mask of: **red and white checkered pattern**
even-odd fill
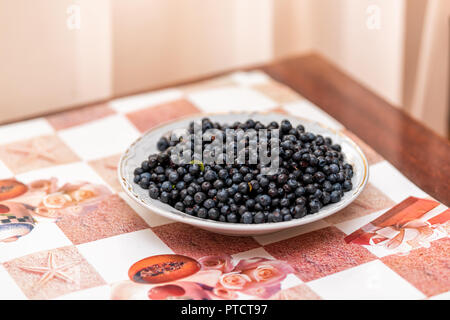
[[[410,196],[431,198],[363,142],[358,141],[369,158],[371,175],[368,186],[355,203],[344,210],[326,219],[307,225],[273,234],[253,237],[232,237],[211,233],[165,219],[143,211],[122,193],[116,179],[116,168],[120,154],[143,132],[156,125],[185,115],[203,112],[251,110],[273,110],[318,121],[338,130],[345,130],[342,125],[316,106],[261,72],[238,72],[227,76],[191,85],[119,99],[107,104],[63,113],[0,127],[0,179],[14,178],[25,183],[39,179],[58,178],[59,184],[81,180],[108,186],[113,195],[95,214],[82,219],[70,218],[59,221],[39,221],[32,232],[14,242],[0,242],[0,299],[110,299],[110,285],[128,278],[128,269],[135,262],[151,255],[175,253],[198,258],[208,255],[229,254],[235,259],[262,257],[287,261],[296,270],[282,282],[282,291],[273,298],[304,299],[399,299],[448,298],[450,287],[449,254],[450,240],[446,237],[432,241],[430,247],[414,249],[408,255],[386,252],[381,254],[362,245],[344,242],[344,237],[375,219],[392,206]],[[24,265],[45,266],[48,253],[52,253],[56,264],[75,263],[69,275],[78,280],[76,284],[54,278],[37,289],[32,286],[39,281],[40,275],[22,269]],[[14,152],[14,146],[30,144],[35,139],[42,145],[51,140],[50,157]]]

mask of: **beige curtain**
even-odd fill
[[[450,88],[449,75],[450,45],[449,41],[450,37],[450,1],[428,1],[424,15],[424,21],[422,31],[420,34],[421,44],[418,52],[417,71],[414,83],[413,91],[408,94],[412,97],[411,103],[405,106],[415,118],[424,122],[433,129],[445,137],[448,133],[449,105],[449,92]]]
[[[422,3],[426,0],[261,0],[94,0],[0,0],[0,122],[31,116],[180,81],[242,66],[258,64],[307,52],[317,52],[394,105],[408,110],[441,133],[445,131],[443,103],[446,89],[442,85],[449,68],[439,68],[437,61],[442,61],[449,51],[440,50],[448,40],[448,30],[443,28],[450,0],[432,0],[425,10],[418,10],[424,23],[410,25],[409,3]],[[81,16],[81,29],[71,30],[67,28],[68,6],[79,5]],[[375,5],[379,8],[381,23],[380,28],[372,31],[366,26],[371,12],[367,7]],[[423,33],[419,40],[411,35]]]

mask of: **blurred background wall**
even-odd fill
[[[123,95],[243,66],[255,65],[286,57],[313,52],[319,53],[350,75],[394,105],[405,110],[441,134],[446,136],[448,128],[448,73],[450,0],[188,0],[184,1],[174,0],[0,0],[0,122]],[[67,27],[68,19],[73,18],[73,12],[68,9],[75,4],[80,8],[80,28],[71,29]]]

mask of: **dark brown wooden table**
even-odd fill
[[[415,120],[399,109],[394,107],[365,87],[345,74],[336,67],[323,58],[317,55],[308,55],[280,61],[260,68],[275,79],[287,85],[317,105],[352,131],[398,169],[408,178],[426,192],[446,205],[450,206],[450,144],[448,140],[441,137]]]
[[[287,59],[261,66],[243,68],[239,70],[262,70],[275,79],[296,91],[317,105],[340,122],[375,150],[424,191],[446,205],[450,207],[450,142],[424,126],[399,109],[394,107],[371,91],[341,71],[325,59],[315,54],[311,54]],[[235,70],[230,70],[216,74],[163,86],[156,88],[148,88],[147,91],[182,85],[215,77]],[[89,105],[108,102],[109,100],[95,102]]]

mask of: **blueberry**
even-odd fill
[[[353,187],[352,182],[349,180],[345,180],[342,186],[343,187],[343,191],[345,192],[350,191]]]
[[[333,183],[332,189],[335,191],[339,191],[339,193],[342,189],[342,185],[340,183],[336,183],[334,185]]]
[[[159,195],[159,189],[156,187],[151,187],[149,190],[149,196],[153,199],[157,199]]]
[[[238,221],[237,218],[236,214],[232,213],[231,213],[227,215],[227,221],[232,223],[236,223]]]
[[[188,194],[192,196],[196,193],[196,189],[194,187],[190,186],[186,189],[188,193]]]
[[[294,179],[290,179],[287,181],[287,185],[292,189],[293,189],[297,188],[298,184],[298,182]]]
[[[253,215],[249,212],[245,212],[241,217],[241,223],[248,224],[254,223],[253,222]]]
[[[246,194],[248,190],[248,184],[245,182],[241,182],[238,186],[238,192],[243,193],[241,194]]]
[[[320,189],[316,189],[316,190],[310,197],[314,198],[319,199],[321,198],[323,193]]]
[[[252,208],[255,206],[255,200],[253,199],[248,199],[247,201],[246,199],[245,205],[246,207],[251,209]]]
[[[197,213],[197,216],[200,218],[206,218],[208,215],[208,210],[204,208],[200,208]]]
[[[329,165],[331,173],[338,173],[339,171],[339,166],[333,163],[332,165],[331,163],[330,167]]]
[[[184,205],[189,206],[193,205],[194,204],[194,200],[192,196],[191,195],[187,195],[183,200]]]
[[[199,165],[197,164],[193,164],[189,166],[189,173],[195,176],[196,175],[201,171],[201,169]]]
[[[336,203],[340,201],[341,199],[341,195],[339,191],[332,191],[330,197],[332,203]]]
[[[307,210],[305,206],[297,205],[294,208],[294,218],[299,219],[297,218],[301,218],[305,216],[307,212]]]
[[[164,153],[159,153],[161,154],[158,154],[157,158],[159,163],[163,165],[164,165],[170,160],[170,156],[168,154]]]
[[[204,177],[201,176],[197,178],[196,181],[200,186],[204,181],[205,183],[205,181]]]
[[[234,173],[232,177],[233,183],[234,183],[238,184],[242,182],[243,178],[242,174],[240,173],[235,173],[235,175]]]
[[[208,217],[213,220],[217,220],[219,217],[219,212],[216,208],[212,208],[208,210]]]
[[[170,198],[170,194],[168,192],[164,191],[163,191],[160,196],[160,200],[164,203],[168,203]]]
[[[177,202],[174,206],[174,208],[180,211],[184,211],[184,206],[182,202]]]
[[[262,195],[259,197],[259,201],[258,201],[261,205],[265,207],[265,206],[269,206],[271,203],[271,197],[267,195]]]
[[[330,181],[326,180],[326,182],[325,180],[322,186],[324,191],[330,192],[334,189],[332,189],[332,185]]]
[[[236,203],[240,203],[241,202],[243,197],[241,193],[238,192],[234,194],[233,198]]]
[[[278,194],[278,189],[276,188],[270,188],[267,193],[269,193],[267,194],[271,197],[276,197]]]
[[[282,185],[287,182],[288,178],[289,177],[285,174],[280,174],[279,176],[278,174],[277,180],[278,184]]]
[[[184,189],[180,191],[179,195],[181,199],[184,199],[188,194],[186,189]]]
[[[331,199],[330,193],[329,193],[325,191],[321,193],[323,194],[322,195],[321,198],[320,198],[323,204],[325,205],[329,203],[330,203]]]
[[[143,178],[145,178],[150,181],[151,179],[151,174],[149,172],[145,172],[141,174],[140,176],[141,180]]]
[[[247,175],[246,173],[243,179],[245,182],[249,182],[253,179],[253,175],[251,173],[247,173]]]
[[[221,169],[220,171],[219,169],[218,175],[220,179],[224,179],[228,178],[228,171],[225,169]]]
[[[222,180],[217,180],[213,183],[213,187],[216,189],[219,189],[224,188],[225,184]]]
[[[245,175],[249,173],[250,171],[251,170],[247,167],[245,166],[241,166],[243,167],[240,167],[239,172],[243,175]]]
[[[149,164],[147,160],[146,160],[141,163],[141,167],[144,172],[148,171],[150,168],[149,169]]]
[[[248,184],[250,189],[250,185],[251,187],[251,191],[256,191],[258,193],[263,190],[260,184],[257,180],[251,180],[249,184]]]
[[[172,189],[172,184],[168,181],[166,181],[162,183],[161,188],[163,191],[170,192]]]
[[[145,179],[141,179],[139,183],[140,187],[144,189],[148,189],[149,187],[149,180],[144,178]]]
[[[316,137],[313,133],[309,132],[306,133],[306,134],[309,141],[313,141]]]
[[[215,180],[217,179],[217,175],[215,171],[211,170],[209,170],[205,172],[204,177],[206,181],[210,181],[210,182]]]
[[[303,182],[306,184],[310,184],[314,182],[313,179],[312,175],[310,174],[304,174],[302,180],[303,178]]]
[[[216,203],[215,202],[213,199],[208,199],[206,200],[205,200],[203,204],[205,208],[209,209],[215,207]]]
[[[290,200],[286,198],[282,198],[280,201],[280,205],[283,207],[288,207],[290,204]]]
[[[173,189],[170,193],[170,197],[173,201],[174,200],[178,199],[179,194],[179,190],[175,189]]]
[[[339,152],[341,151],[341,146],[337,144],[335,144],[331,146],[332,149]]]
[[[302,196],[303,197],[299,197],[295,199],[296,206],[297,205],[305,206],[306,202],[306,198]]]
[[[300,152],[296,152],[292,155],[292,159],[297,162],[299,162],[302,158],[302,154]]]
[[[212,188],[212,186],[210,182],[206,181],[201,184],[201,189],[205,192],[206,192]]]
[[[280,127],[281,131],[285,133],[289,132],[290,129],[292,129],[292,126],[289,120],[283,120],[281,121],[281,125]]]
[[[268,178],[263,176],[258,180],[261,187],[265,187],[269,185],[269,179],[266,179]]]
[[[195,191],[196,192],[200,192],[201,190],[201,186],[195,182],[193,182],[190,184],[190,188],[191,186]]]
[[[177,168],[176,172],[181,176],[184,176],[187,172],[187,171],[184,167],[181,167]]]
[[[195,203],[199,204],[203,202],[206,198],[206,197],[205,193],[201,192],[197,192],[196,194],[195,192],[194,199]]]
[[[220,213],[224,215],[226,215],[231,212],[230,206],[226,205],[223,205],[220,209]]]
[[[264,223],[265,221],[265,215],[261,212],[257,212],[253,218],[254,222],[255,223],[259,224],[260,223]]]
[[[194,177],[189,173],[188,173],[184,175],[183,180],[184,182],[189,183],[193,181],[194,179]]]
[[[315,173],[313,177],[315,182],[322,183],[325,181],[326,177],[324,173],[320,171],[319,171]]]
[[[301,186],[300,185],[297,189],[296,187],[295,194],[298,197],[303,196],[306,192],[305,188]]]
[[[308,166],[305,170],[305,173],[308,174],[312,175],[317,171],[315,167]]]
[[[353,176],[353,171],[350,169],[345,169],[344,174],[347,179],[351,179]]]
[[[337,174],[332,173],[332,175],[331,173],[328,177],[328,180],[332,183],[336,183],[338,181],[338,177]]]
[[[313,194],[315,193],[317,189],[315,188],[313,184],[308,184],[305,189],[308,194]]]
[[[311,214],[315,213],[319,211],[321,207],[321,204],[319,200],[313,199],[315,200],[311,200],[309,203],[310,212]]]
[[[316,159],[318,159],[318,165],[319,167],[323,167],[327,165],[327,162],[325,158],[321,156],[320,156]]]
[[[183,181],[178,181],[176,185],[175,186],[176,189],[181,191],[182,190],[185,188],[186,188],[186,183]]]
[[[279,222],[283,221],[283,216],[278,212],[273,212],[268,215],[268,222]]]
[[[224,201],[228,200],[228,191],[226,189],[222,189],[217,192],[217,198],[219,201],[226,202]]]
[[[210,189],[207,194],[210,198],[214,198],[217,194],[217,189]]]
[[[166,137],[162,137],[158,140],[157,145],[157,149],[162,152],[163,151],[165,151],[169,146],[169,142],[167,138]]]

